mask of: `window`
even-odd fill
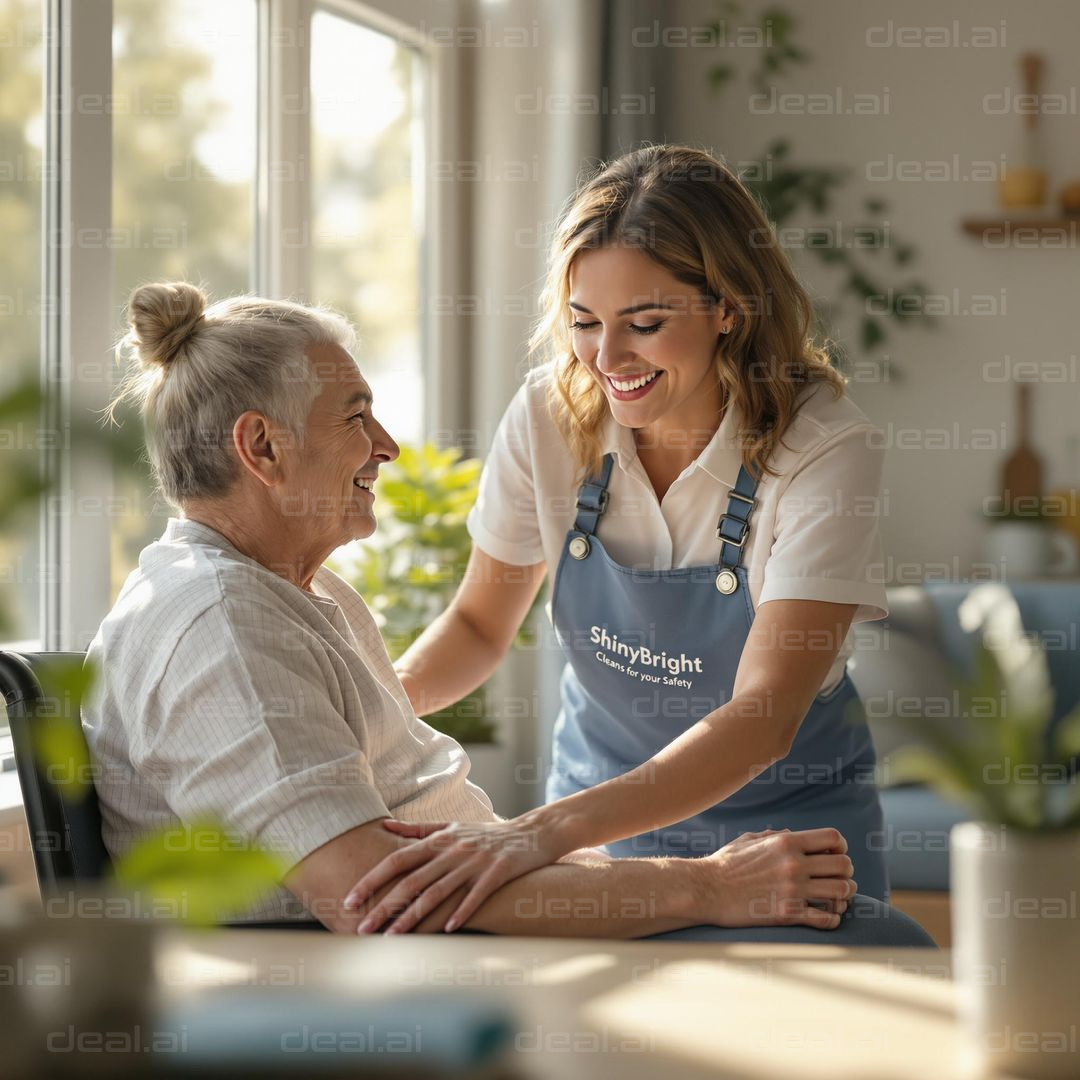
[[[59,415],[92,424],[120,371],[101,378],[124,326],[124,306],[133,287],[149,279],[182,278],[204,283],[214,298],[246,290],[289,296],[337,306],[359,325],[359,359],[377,394],[381,419],[402,442],[459,422],[448,394],[424,395],[426,356],[442,338],[436,386],[460,387],[460,347],[451,315],[430,316],[424,297],[455,289],[445,255],[426,243],[435,221],[445,222],[449,245],[458,230],[452,184],[431,185],[424,166],[455,139],[452,127],[460,69],[452,50],[439,49],[388,0],[297,2],[275,0],[0,0],[0,171],[0,253],[8,295],[0,295],[0,393],[45,371]],[[74,510],[51,498],[14,528],[5,520],[0,551],[7,622],[0,627],[0,642],[57,649],[84,648],[144,545],[158,534],[170,509],[155,494],[145,460],[95,468],[61,445],[47,458],[50,474],[61,472],[65,498],[94,497],[100,508]],[[5,414],[0,419],[1,484],[20,453],[35,472],[43,447],[14,445],[22,436]],[[272,171],[308,172],[302,193],[281,195]],[[73,234],[105,237],[93,245],[55,239],[57,219]],[[92,111],[60,109],[61,93],[102,105]],[[282,104],[306,100],[312,106],[293,126]],[[427,16],[452,19],[452,6],[433,0]],[[112,65],[99,63],[112,41]]]
[[[35,384],[39,374],[42,309],[42,250],[43,88],[42,5],[40,0],[0,0],[0,257],[0,281],[4,282],[0,303],[0,398],[11,396],[22,383]],[[36,473],[45,432],[38,430],[33,413],[4,414],[0,434],[4,462],[0,493],[5,508],[0,533],[0,588],[6,600],[0,612],[0,638],[33,647],[41,640],[40,595],[43,573],[38,510],[31,502],[16,515],[9,513],[17,477],[31,483]]]
[[[116,337],[123,335],[125,306],[133,287],[149,281],[182,279],[205,284],[214,299],[254,288],[255,185],[257,117],[257,8],[254,0],[113,0],[113,74],[112,263]],[[114,599],[143,547],[160,535],[172,510],[155,491],[146,462],[114,470],[111,539],[111,595]],[[128,414],[125,424],[139,425],[138,416]]]
[[[420,90],[420,60],[417,52],[390,37],[321,9],[312,18],[311,43],[312,224],[311,267],[312,295],[346,313],[358,327],[361,342],[358,359],[374,392],[379,420],[398,441],[419,440],[423,429],[421,365],[422,305],[420,269],[423,208]]]

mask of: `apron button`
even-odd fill
[[[731,569],[724,569],[717,574],[716,583],[716,587],[720,593],[727,595],[733,593],[737,588],[738,584],[736,575]]]
[[[579,536],[574,538],[570,541],[569,550],[572,557],[578,560],[584,559],[588,556],[590,549],[589,542],[583,537]]]

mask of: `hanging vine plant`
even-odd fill
[[[888,202],[881,197],[865,197],[861,206],[868,219],[857,222],[838,222],[832,209],[835,193],[849,182],[851,170],[841,165],[831,167],[799,165],[792,157],[790,140],[782,137],[769,143],[763,153],[742,164],[741,179],[757,198],[779,234],[796,218],[809,216],[812,224],[801,230],[807,251],[823,265],[842,271],[842,281],[836,301],[814,301],[815,333],[823,339],[835,365],[843,367],[844,357],[834,328],[845,297],[860,304],[858,350],[879,360],[875,351],[889,339],[891,329],[901,325],[934,325],[936,320],[926,309],[927,285],[912,276],[900,284],[894,279],[915,261],[917,252],[913,244],[899,241],[887,218]],[[758,64],[746,77],[757,94],[770,94],[795,65],[810,63],[814,56],[794,42],[796,17],[785,8],[774,6],[764,9],[755,22],[746,17],[741,0],[717,0],[717,19],[708,25],[718,42],[725,39],[727,17],[743,20],[740,33],[750,32],[761,45]],[[719,94],[733,85],[740,75],[732,63],[712,64],[707,75],[712,89]],[[839,239],[845,233],[858,239],[857,244]]]

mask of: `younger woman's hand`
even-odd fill
[[[386,818],[382,825],[397,835],[420,841],[389,854],[359,880],[344,900],[344,908],[359,908],[383,886],[398,881],[358,924],[357,933],[372,933],[387,923],[385,933],[403,933],[412,929],[456,891],[467,885],[469,890],[442,928],[449,933],[463,925],[489,896],[506,883],[534,869],[553,863],[566,853],[547,843],[536,825],[514,820],[485,823],[433,823],[411,824]]]

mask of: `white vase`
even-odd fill
[[[978,822],[956,824],[951,831],[951,897],[954,975],[969,1064],[976,1075],[1076,1080],[1080,1075],[1080,830],[1035,833]]]
[[[1071,535],[1040,520],[1028,521],[1003,520],[993,523],[987,530],[983,538],[985,559],[992,564],[1002,568],[1002,580],[1013,581],[1037,579],[1047,577],[1066,577],[1075,575],[1078,567],[1078,554],[1077,541]]]

